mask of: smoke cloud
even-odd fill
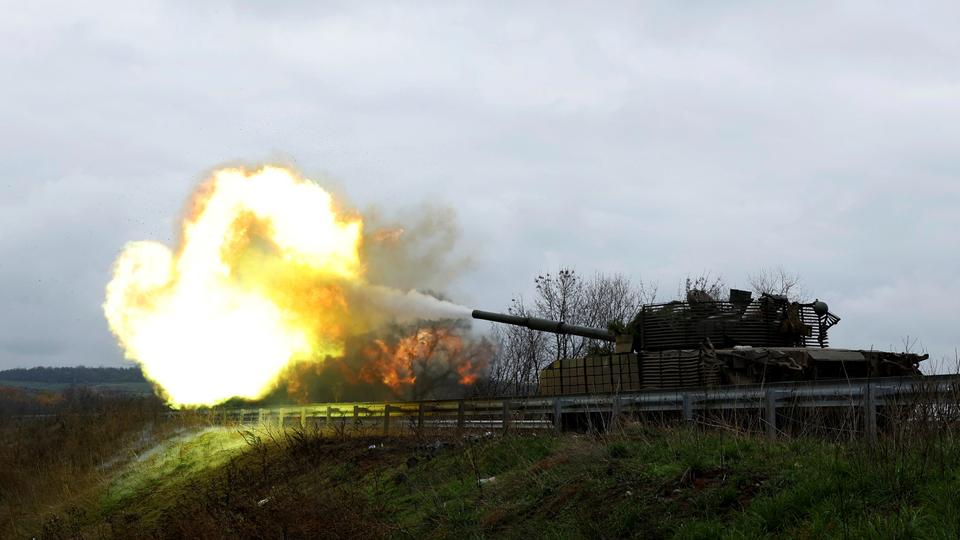
[[[361,255],[366,264],[366,275],[369,282],[401,290],[444,291],[475,266],[469,255],[458,253],[462,242],[460,226],[454,209],[425,203],[414,207],[397,209],[389,216],[382,208],[371,208],[364,211],[365,232]]]

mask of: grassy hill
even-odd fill
[[[372,438],[295,430],[269,431],[208,428],[179,433],[123,464],[82,504],[44,516],[39,525],[45,537],[130,538],[625,538],[955,538],[960,529],[960,447],[945,439],[939,451],[915,445],[908,453],[890,452],[891,447],[806,439],[775,442],[721,431],[704,431],[694,428],[653,428],[635,425],[606,436],[575,434],[472,435],[465,438]]]
[[[609,433],[479,432],[457,436],[449,430],[404,437],[373,437],[352,430],[286,429],[210,425],[199,415],[166,416],[166,408],[156,397],[97,393],[82,388],[56,393],[0,389],[0,538],[417,538],[909,538],[957,538],[960,534],[960,425],[949,407],[918,413],[886,430],[876,444],[828,435],[772,440],[735,431],[731,426],[660,426],[630,422]]]

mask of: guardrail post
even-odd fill
[[[286,414],[286,410],[284,409],[279,409],[278,412],[278,428],[282,430],[284,427],[284,423]]]
[[[259,410],[258,408],[258,426],[262,426],[263,424],[264,412],[264,408],[260,408]]]
[[[505,433],[507,431],[510,425],[510,404],[509,400],[504,400],[502,403],[502,427]]]
[[[775,392],[771,390],[766,390],[764,397],[764,411],[765,427],[766,435],[770,438],[774,440],[777,436],[776,413],[777,409],[777,396]]]
[[[383,417],[384,421],[383,427],[384,431],[384,436],[389,435],[390,415],[391,407],[389,404],[385,404],[384,407]]]
[[[325,427],[328,428],[332,425],[332,407],[328,406],[326,410],[325,423]]]
[[[876,392],[872,384],[867,382],[864,389],[863,400],[865,430],[867,438],[870,442],[875,442],[877,438],[877,407]]]
[[[417,426],[418,430],[422,430],[424,426],[425,408],[425,404],[421,402],[418,407]]]
[[[239,414],[239,425],[241,425],[242,426],[245,422],[245,417],[246,413],[245,409],[240,409]]]
[[[353,410],[354,426],[360,426],[359,410],[359,406],[358,405],[354,405]]]
[[[304,429],[306,425],[306,408],[301,408],[300,415],[300,425],[301,429]]]
[[[682,409],[684,420],[691,422],[694,420],[693,407],[692,399],[689,393],[683,393],[682,396]]]
[[[457,418],[457,430],[463,430],[465,423],[465,404],[463,400],[458,401]]]
[[[617,426],[619,422],[619,417],[621,413],[621,401],[619,395],[614,395],[612,398],[612,408],[610,424],[610,428],[613,428]]]
[[[554,417],[553,416],[554,429],[559,433],[562,429],[562,401],[560,397],[555,397],[553,401],[553,405]]]

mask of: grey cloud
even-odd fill
[[[885,9],[859,2],[776,5],[752,2],[718,4],[634,3],[422,3],[403,8],[384,3],[292,3],[279,10],[254,2],[103,3],[97,11],[80,5],[36,2],[14,8],[0,23],[0,69],[10,76],[0,90],[0,161],[0,342],[62,343],[52,355],[0,352],[0,367],[38,363],[118,363],[120,356],[98,309],[111,260],[127,240],[173,240],[178,214],[191,188],[205,171],[221,163],[285,160],[334,187],[358,207],[413,208],[424,201],[456,209],[462,236],[453,260],[469,256],[475,267],[450,287],[456,299],[494,309],[518,292],[529,292],[531,277],[558,264],[625,273],[660,283],[667,292],[687,273],[709,269],[736,285],[761,266],[782,265],[794,270],[845,319],[834,333],[836,345],[897,345],[902,334],[917,335],[934,356],[953,355],[959,318],[947,306],[957,293],[960,185],[956,141],[960,139],[960,37],[953,27],[959,10],[951,1]]]
[[[41,339],[39,340],[13,340],[0,342],[0,351],[22,358],[28,359],[42,359],[61,352],[63,349],[63,344],[47,339]]]

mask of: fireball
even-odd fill
[[[212,405],[234,397],[254,399],[265,394],[285,367],[297,361],[310,361],[343,354],[343,338],[352,329],[347,289],[363,283],[363,266],[360,259],[363,219],[339,210],[330,194],[315,183],[281,167],[266,167],[253,171],[234,168],[215,171],[195,192],[182,223],[180,243],[176,250],[154,241],[129,242],[116,260],[103,307],[109,326],[129,359],[139,362],[146,377],[155,383],[170,403],[177,405]]]

